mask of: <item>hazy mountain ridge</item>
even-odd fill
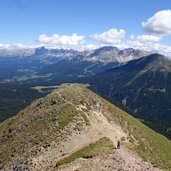
[[[57,49],[47,49],[43,47],[41,48],[37,48],[34,55],[39,55],[39,53],[42,55],[47,55],[47,57],[61,57],[64,59],[71,59],[78,58],[85,61],[98,61],[106,63],[116,62],[123,63],[127,62],[131,60],[137,59],[147,55],[151,53],[150,52],[142,51],[143,50],[138,50],[131,48],[120,50],[118,48],[110,46],[105,46],[107,47],[102,47],[94,50],[82,51],[71,50]]]
[[[76,50],[70,49],[71,50],[63,49],[50,49],[43,47],[39,47],[41,48],[36,48],[34,54],[32,55],[36,57],[49,58],[53,58],[66,59],[71,60],[69,59],[73,58],[79,54],[80,52]]]
[[[148,55],[150,52],[143,51],[130,48],[119,50],[118,48],[110,46],[105,46],[107,47],[102,47],[94,50],[80,51],[75,50],[71,49],[70,50],[64,49],[55,49],[42,47],[34,48],[22,48],[4,49],[0,49],[0,57],[27,57],[31,56],[44,58],[51,58],[68,59],[72,59],[78,56],[82,56],[82,60],[89,61],[98,61],[107,63],[109,62],[113,62],[118,61],[116,62],[122,63],[135,59]]]
[[[29,106],[23,110],[15,117],[5,121],[6,122],[0,124],[0,164],[1,170],[42,170],[67,170],[76,167],[79,169],[84,170],[83,165],[78,165],[83,161],[88,164],[86,169],[97,170],[117,170],[118,168],[130,170],[137,168],[144,171],[148,169],[159,171],[160,169],[156,168],[156,166],[161,167],[164,169],[171,169],[170,157],[171,142],[159,134],[157,134],[129,115],[100,97],[81,85],[64,85],[58,88],[46,97],[35,101]],[[119,139],[121,142],[121,149],[114,149]],[[151,164],[141,159],[139,156],[143,157],[146,160],[151,162],[156,165],[155,167]],[[98,165],[94,165],[98,160],[103,160]]]
[[[35,48],[13,48],[15,47],[11,48],[7,49],[9,48],[5,49],[6,48],[0,48],[0,57],[26,57],[34,54],[35,50]]]
[[[137,50],[132,48],[122,49],[124,50],[119,50],[119,49],[115,47],[110,46],[108,47],[103,47],[90,52],[86,55],[85,59],[87,60],[96,61],[100,60],[102,62],[111,62],[116,61],[120,63],[124,63],[129,61],[132,60],[140,58],[148,55],[150,52],[143,51],[141,50]]]

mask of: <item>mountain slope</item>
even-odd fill
[[[0,124],[0,164],[1,170],[66,170],[71,170],[74,168],[85,170],[90,170],[90,168],[94,170],[108,170],[127,169],[131,170],[138,168],[141,170],[148,170],[146,169],[160,170],[143,160],[149,161],[157,166],[166,169],[171,169],[171,142],[159,134],[156,133],[129,115],[92,92],[82,85],[72,85],[64,85],[58,88],[46,97],[35,101],[29,106],[22,111],[15,117],[11,118]],[[121,149],[114,149],[119,139],[121,142]],[[98,165],[94,166],[99,160],[104,160]],[[85,163],[89,164],[83,169]],[[144,159],[142,160],[139,156],[140,156]]]
[[[94,77],[90,82],[92,89],[96,91],[105,97],[122,106],[132,111],[135,116],[145,120],[146,123],[154,128],[159,131],[165,134],[166,136],[171,137],[171,131],[170,133],[171,123],[171,114],[170,116],[171,107],[170,109],[171,103],[171,61],[163,56],[158,54],[152,54],[152,55],[139,59],[131,61],[126,64],[107,71],[101,74]]]

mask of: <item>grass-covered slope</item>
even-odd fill
[[[171,171],[171,141],[153,131],[131,116],[94,93],[84,86],[75,84],[73,85],[64,85],[58,88],[46,97],[35,101],[29,106],[22,111],[15,117],[11,118],[0,124],[0,166],[2,170],[10,170],[11,168],[20,169],[27,168],[33,170],[43,170],[41,169],[51,170],[45,166],[51,165],[54,166],[60,161],[66,163],[62,159],[71,160],[91,154],[91,156],[100,154],[105,148],[99,149],[90,144],[96,144],[97,146],[99,140],[109,134],[111,130],[107,129],[112,125],[119,130],[117,136],[123,131],[126,135],[123,143],[133,151],[139,154],[143,159],[151,162],[157,166]],[[115,134],[115,130],[109,138],[113,137]],[[110,139],[114,142],[115,142],[115,139]],[[90,151],[90,146],[92,147]],[[67,159],[70,155],[71,157]]]

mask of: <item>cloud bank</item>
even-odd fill
[[[161,11],[160,11],[154,14],[154,16],[153,16],[146,21],[144,22],[142,22],[142,26],[144,30],[148,32],[153,34],[170,35],[171,33],[171,10],[163,10]]]
[[[133,40],[136,40],[142,43],[147,43],[152,42],[150,43],[155,42],[161,42],[159,41],[163,38],[161,36],[151,35],[131,35],[131,37],[129,37]]]
[[[114,45],[119,44],[124,37],[125,35],[125,30],[122,29],[118,30],[115,28],[111,28],[111,29],[102,33],[98,34],[96,34],[98,33],[88,36],[92,39],[97,41],[101,43],[112,45]]]
[[[52,36],[48,36],[44,34],[40,35],[38,39],[38,40],[41,44],[42,45],[48,47],[54,47],[67,49],[74,48],[79,48],[79,46],[83,44],[85,42],[84,37],[86,36],[81,36],[76,34],[76,33],[73,34],[69,36],[70,35],[63,35],[53,34]]]

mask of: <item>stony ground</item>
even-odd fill
[[[134,154],[125,148],[123,147],[120,148],[122,149],[118,149],[116,150],[111,154],[104,157],[99,156],[95,157],[92,159],[87,159],[81,158],[71,163],[60,167],[53,170],[60,171],[78,171],[76,170],[83,171],[97,171],[95,170],[102,171],[163,171],[160,169],[155,167],[151,164],[147,162],[144,161],[135,154]]]

